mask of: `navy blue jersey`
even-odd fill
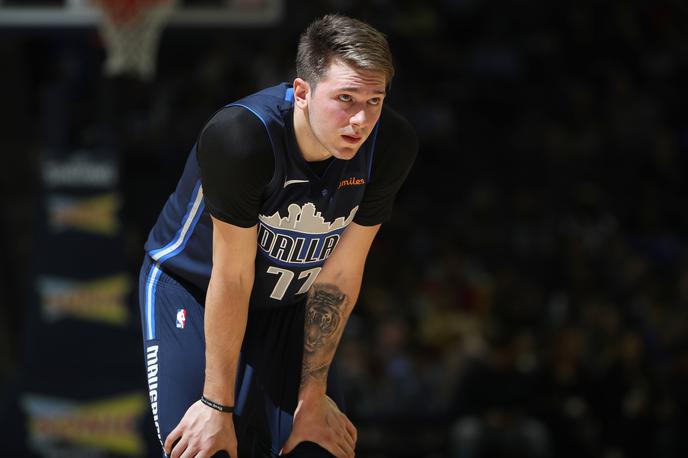
[[[258,241],[254,287],[251,296],[251,307],[268,307],[293,303],[301,299],[315,279],[325,261],[335,249],[344,230],[355,218],[370,182],[374,166],[380,121],[352,160],[332,159],[321,173],[316,173],[304,159],[298,147],[293,129],[293,89],[285,83],[264,90],[228,105],[248,110],[260,120],[264,126],[274,158],[273,176],[263,189],[255,221],[238,225],[248,226],[258,223]],[[211,271],[212,249],[212,223],[209,214],[234,224],[219,211],[215,202],[206,202],[204,196],[196,144],[190,154],[175,192],[170,196],[145,245],[145,250],[166,271],[203,290],[207,289]],[[388,180],[397,187],[391,191],[393,199],[415,156],[415,143],[410,154],[403,155],[402,177]],[[364,212],[366,216],[360,224],[378,224],[371,211]],[[371,201],[380,201],[380,195],[391,193],[382,189],[371,193]],[[400,137],[398,131],[389,137]]]

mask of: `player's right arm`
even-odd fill
[[[213,267],[206,298],[204,328],[206,343],[206,363],[203,396],[225,406],[234,406],[234,381],[236,377],[237,365],[246,325],[249,300],[253,284],[257,233],[256,226],[249,228],[238,227],[213,218]],[[231,413],[220,412],[197,401],[188,410],[179,424],[166,439],[164,449],[171,457],[192,456],[208,457],[221,450],[227,451],[231,457],[237,457],[237,442]]]
[[[237,107],[227,107],[215,114],[205,126],[199,138],[197,151],[205,204],[212,218],[213,229],[212,270],[205,303],[204,326],[206,345],[206,364],[203,396],[225,406],[234,406],[234,386],[239,355],[245,331],[250,297],[255,273],[255,258],[257,250],[257,224],[261,196],[274,172],[274,159],[271,145],[264,126],[258,118],[247,110]],[[220,450],[228,451],[233,458],[237,456],[237,442],[231,414],[218,411],[197,401],[187,411],[179,424],[166,439],[164,447],[168,454],[176,441],[171,457],[187,456],[206,457]]]
[[[249,300],[254,281],[257,240],[257,226],[242,228],[213,218],[213,268],[207,293],[204,326],[206,342],[206,360],[204,396],[223,405],[234,406],[234,383],[236,374],[238,357],[245,332]]]

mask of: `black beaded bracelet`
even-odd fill
[[[226,406],[215,402],[209,399],[202,395],[200,400],[205,405],[221,412],[228,413],[233,413],[234,410],[234,406]]]

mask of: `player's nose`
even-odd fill
[[[350,124],[353,126],[361,128],[361,127],[365,127],[368,120],[368,117],[364,109],[360,110],[356,113],[350,118]]]

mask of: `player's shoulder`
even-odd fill
[[[270,143],[266,129],[262,122],[254,113],[242,106],[229,105],[221,108],[210,117],[202,128],[199,138],[199,148],[203,149],[204,144],[211,144],[219,147],[226,151],[236,154],[254,153],[263,151],[272,153]]]
[[[233,132],[235,131],[240,132],[247,131],[251,133],[255,133],[259,130],[265,130],[259,118],[248,109],[242,106],[234,105],[227,105],[218,110],[208,119],[203,128],[204,131],[210,129],[216,130],[222,132]]]

